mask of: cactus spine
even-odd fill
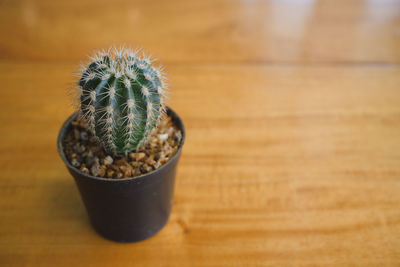
[[[113,48],[105,52],[99,52],[92,58],[90,63],[84,66],[80,74],[78,93],[79,94],[80,110],[90,129],[107,151],[115,155],[125,155],[145,142],[152,130],[157,124],[165,111],[164,98],[163,75],[160,70],[152,66],[150,59],[144,56],[140,57],[137,52],[126,49],[117,49]]]

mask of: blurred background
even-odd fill
[[[220,266],[355,265],[396,266],[400,265],[400,15],[400,0],[232,0],[172,1],[72,0],[66,1],[0,0],[0,130],[0,266],[53,266],[57,265],[108,266]],[[73,111],[67,91],[75,81],[73,74],[94,50],[107,48],[111,45],[141,47],[165,67],[172,93],[168,104],[182,117],[187,129],[187,137],[179,167],[173,211],[168,225],[154,238],[137,244],[121,245],[104,240],[92,230],[74,184],[56,151],[56,139],[60,126]]]
[[[400,56],[399,47],[399,2],[394,0],[366,0],[336,1],[303,0],[261,1],[254,0],[232,1],[217,0],[193,1],[86,1],[27,1],[1,1],[1,31],[3,36],[1,46],[1,57],[5,60],[76,62],[85,58],[92,50],[122,43],[143,47],[168,64],[187,63],[271,63],[276,62],[287,63],[324,62],[347,63],[398,62]]]

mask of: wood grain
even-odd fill
[[[1,2],[0,11],[0,79],[2,86],[0,90],[0,211],[0,266],[400,266],[400,78],[398,33],[400,1],[173,1],[169,3],[137,1],[133,2],[77,1],[49,2],[23,1]],[[99,237],[90,226],[76,187],[56,151],[56,138],[61,124],[73,110],[67,93],[79,60],[91,49],[116,41],[130,43],[140,39],[146,48],[161,57],[169,75],[172,91],[170,106],[180,114],[187,129],[187,139],[179,166],[173,210],[168,225],[153,238],[136,244],[118,244]],[[306,6],[313,10],[305,32],[293,28],[298,15]],[[276,22],[262,12],[274,10]],[[136,20],[126,15],[138,9]],[[242,43],[234,41],[235,33],[243,39]],[[122,35],[128,28],[137,34]],[[254,27],[266,19],[264,27]],[[29,18],[38,24],[28,24]]]
[[[298,1],[293,0],[281,1],[245,1],[213,0],[191,1],[182,0],[162,1],[99,0],[61,1],[43,0],[3,1],[0,16],[0,31],[4,37],[0,39],[0,59],[63,61],[80,60],[94,49],[107,47],[111,44],[132,44],[141,46],[167,62],[338,62],[400,63],[400,39],[399,26],[400,0],[369,1],[354,0],[316,1],[312,0]]]

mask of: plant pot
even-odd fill
[[[152,172],[132,178],[116,179],[100,178],[85,174],[70,164],[64,152],[63,141],[68,133],[72,128],[71,122],[76,118],[77,112],[70,116],[63,125],[58,136],[57,145],[59,154],[66,165],[69,171],[74,178],[89,216],[90,221],[94,228],[99,234],[108,239],[119,242],[137,242],[148,238],[156,234],[164,227],[168,220],[173,202],[173,197],[176,169],[181,152],[185,137],[185,130],[182,121],[174,111],[168,108],[166,113],[170,116],[182,133],[182,140],[175,155],[166,163],[158,169]]]

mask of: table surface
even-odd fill
[[[0,115],[0,266],[316,266],[400,266],[400,0],[282,1],[229,1],[221,0],[125,1],[121,0],[39,1],[0,1],[0,102],[2,109]],[[170,105],[181,115],[187,128],[187,138],[178,170],[173,209],[169,222],[159,234],[141,243],[121,244],[108,241],[97,235],[91,227],[74,182],[57,153],[56,137],[62,123],[73,110],[67,90],[74,81],[73,73],[94,49],[106,48],[111,44],[140,46],[151,52],[166,67],[172,91]]]

